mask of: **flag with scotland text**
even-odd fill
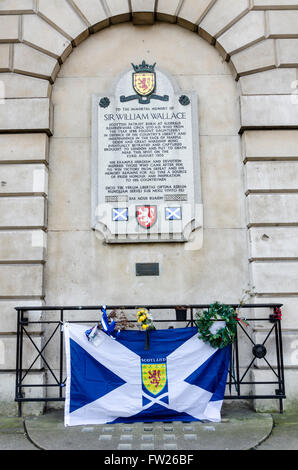
[[[159,421],[189,421],[206,420],[217,422],[221,421],[221,409],[226,383],[231,350],[230,346],[217,350],[199,339],[196,327],[150,331],[150,349],[145,351],[145,331],[121,331],[115,340],[100,330],[100,345],[89,342],[86,336],[86,325],[64,323],[64,331],[66,352],[67,374],[65,408],[65,426],[92,424],[146,422]]]

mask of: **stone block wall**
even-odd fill
[[[241,95],[239,129],[242,136],[242,155],[245,186],[242,196],[247,204],[246,221],[249,252],[247,263],[250,269],[251,284],[255,286],[257,301],[284,303],[284,335],[288,343],[285,360],[287,385],[288,407],[297,404],[296,390],[298,379],[296,352],[298,282],[297,249],[297,199],[298,121],[297,75],[298,61],[298,0],[292,0],[100,0],[3,0],[0,4],[0,352],[1,401],[14,410],[13,360],[16,328],[14,306],[19,305],[41,305],[45,298],[44,264],[47,258],[48,142],[54,128],[51,98],[52,88],[61,67],[73,50],[89,36],[107,27],[132,21],[132,28],[148,28],[156,22],[167,22],[173,24],[171,39],[175,43],[175,28],[183,27],[204,39],[218,50],[237,83]],[[194,68],[197,59],[186,51]],[[207,145],[207,137],[201,141]],[[37,363],[35,374],[39,373]],[[111,33],[111,51],[113,42]]]

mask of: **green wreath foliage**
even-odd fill
[[[236,337],[237,327],[237,315],[234,308],[230,306],[216,302],[210,306],[209,310],[196,315],[195,323],[198,329],[199,336],[198,337],[205,342],[209,342],[212,347],[221,349],[234,342]],[[214,321],[225,320],[225,326],[217,331],[214,335],[210,330],[214,322]]]

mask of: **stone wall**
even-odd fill
[[[243,274],[237,287],[215,291],[209,281],[206,301],[211,302],[214,295],[221,296],[223,301],[231,301],[246,281],[255,287],[256,302],[278,301],[284,303],[283,327],[286,346],[286,364],[287,407],[298,403],[295,392],[298,379],[296,334],[298,329],[296,310],[298,290],[297,204],[298,114],[297,82],[298,0],[147,0],[3,0],[0,5],[0,316],[0,337],[1,401],[14,410],[15,305],[39,305],[64,299],[51,274],[59,257],[59,236],[65,261],[73,262],[73,253],[64,250],[70,234],[90,250],[86,255],[85,264],[93,249],[101,255],[104,249],[90,231],[88,208],[88,121],[83,126],[73,118],[74,107],[69,106],[70,90],[77,91],[78,104],[85,94],[105,90],[112,76],[130,61],[129,56],[135,50],[135,58],[150,58],[142,41],[154,30],[160,39],[159,61],[165,63],[172,43],[172,63],[166,66],[173,75],[183,71],[179,80],[184,86],[197,87],[204,111],[204,99],[214,99],[213,88],[220,96],[205,115],[200,115],[203,199],[206,231],[202,250],[195,252],[199,266],[217,262],[223,270],[231,250],[241,246],[234,265]],[[176,256],[184,265],[188,276],[175,281],[186,295],[185,286],[191,286],[189,301],[201,301],[194,287],[198,278],[192,276],[193,264],[186,250]],[[119,254],[134,263],[138,258],[138,250],[129,254],[127,248],[105,248],[106,261],[117,270],[116,258]],[[90,63],[91,47],[101,43],[101,36],[110,60],[106,63]],[[84,295],[75,297],[81,282],[79,277],[65,292],[74,294],[72,303],[87,301],[96,284],[84,290]],[[76,191],[68,203],[67,190],[73,191],[71,182],[78,178],[78,171],[84,180],[81,200]],[[174,54],[180,36],[192,46],[183,50],[179,63]],[[232,122],[220,122],[221,112],[240,105],[238,116],[231,110]],[[122,30],[131,38],[135,35],[139,42],[118,44],[117,38]],[[235,188],[239,205],[224,190],[225,177]],[[215,182],[210,162],[225,176],[223,180]],[[235,148],[238,144],[238,131],[241,135],[243,167]],[[248,244],[232,242],[238,235],[248,234]],[[212,247],[221,242],[223,258],[218,259]],[[230,220],[224,209],[232,200],[234,213]],[[66,180],[60,170],[66,164],[71,172]],[[97,276],[100,264],[93,263],[89,272]],[[156,248],[146,248],[144,254],[149,260]],[[219,122],[207,120],[213,109]],[[84,213],[76,213],[76,203],[86,208]],[[48,161],[49,136],[51,141],[51,161]],[[43,379],[37,363],[34,374]],[[199,79],[202,69],[209,80]],[[162,256],[166,257],[171,248],[165,247]],[[71,76],[67,76],[67,67],[73,67]],[[53,100],[57,103],[53,122]],[[58,77],[52,100],[52,86]],[[79,140],[74,152],[74,137]],[[104,74],[98,74],[98,65]],[[70,155],[76,165],[70,164]],[[115,26],[125,22],[133,24]],[[220,202],[223,208],[215,209]],[[88,114],[86,106],[82,113]]]

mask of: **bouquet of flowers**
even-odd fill
[[[147,331],[151,330],[155,330],[155,328],[152,317],[148,310],[144,308],[142,308],[138,310],[137,314],[137,318],[138,324],[141,328],[142,330]]]

